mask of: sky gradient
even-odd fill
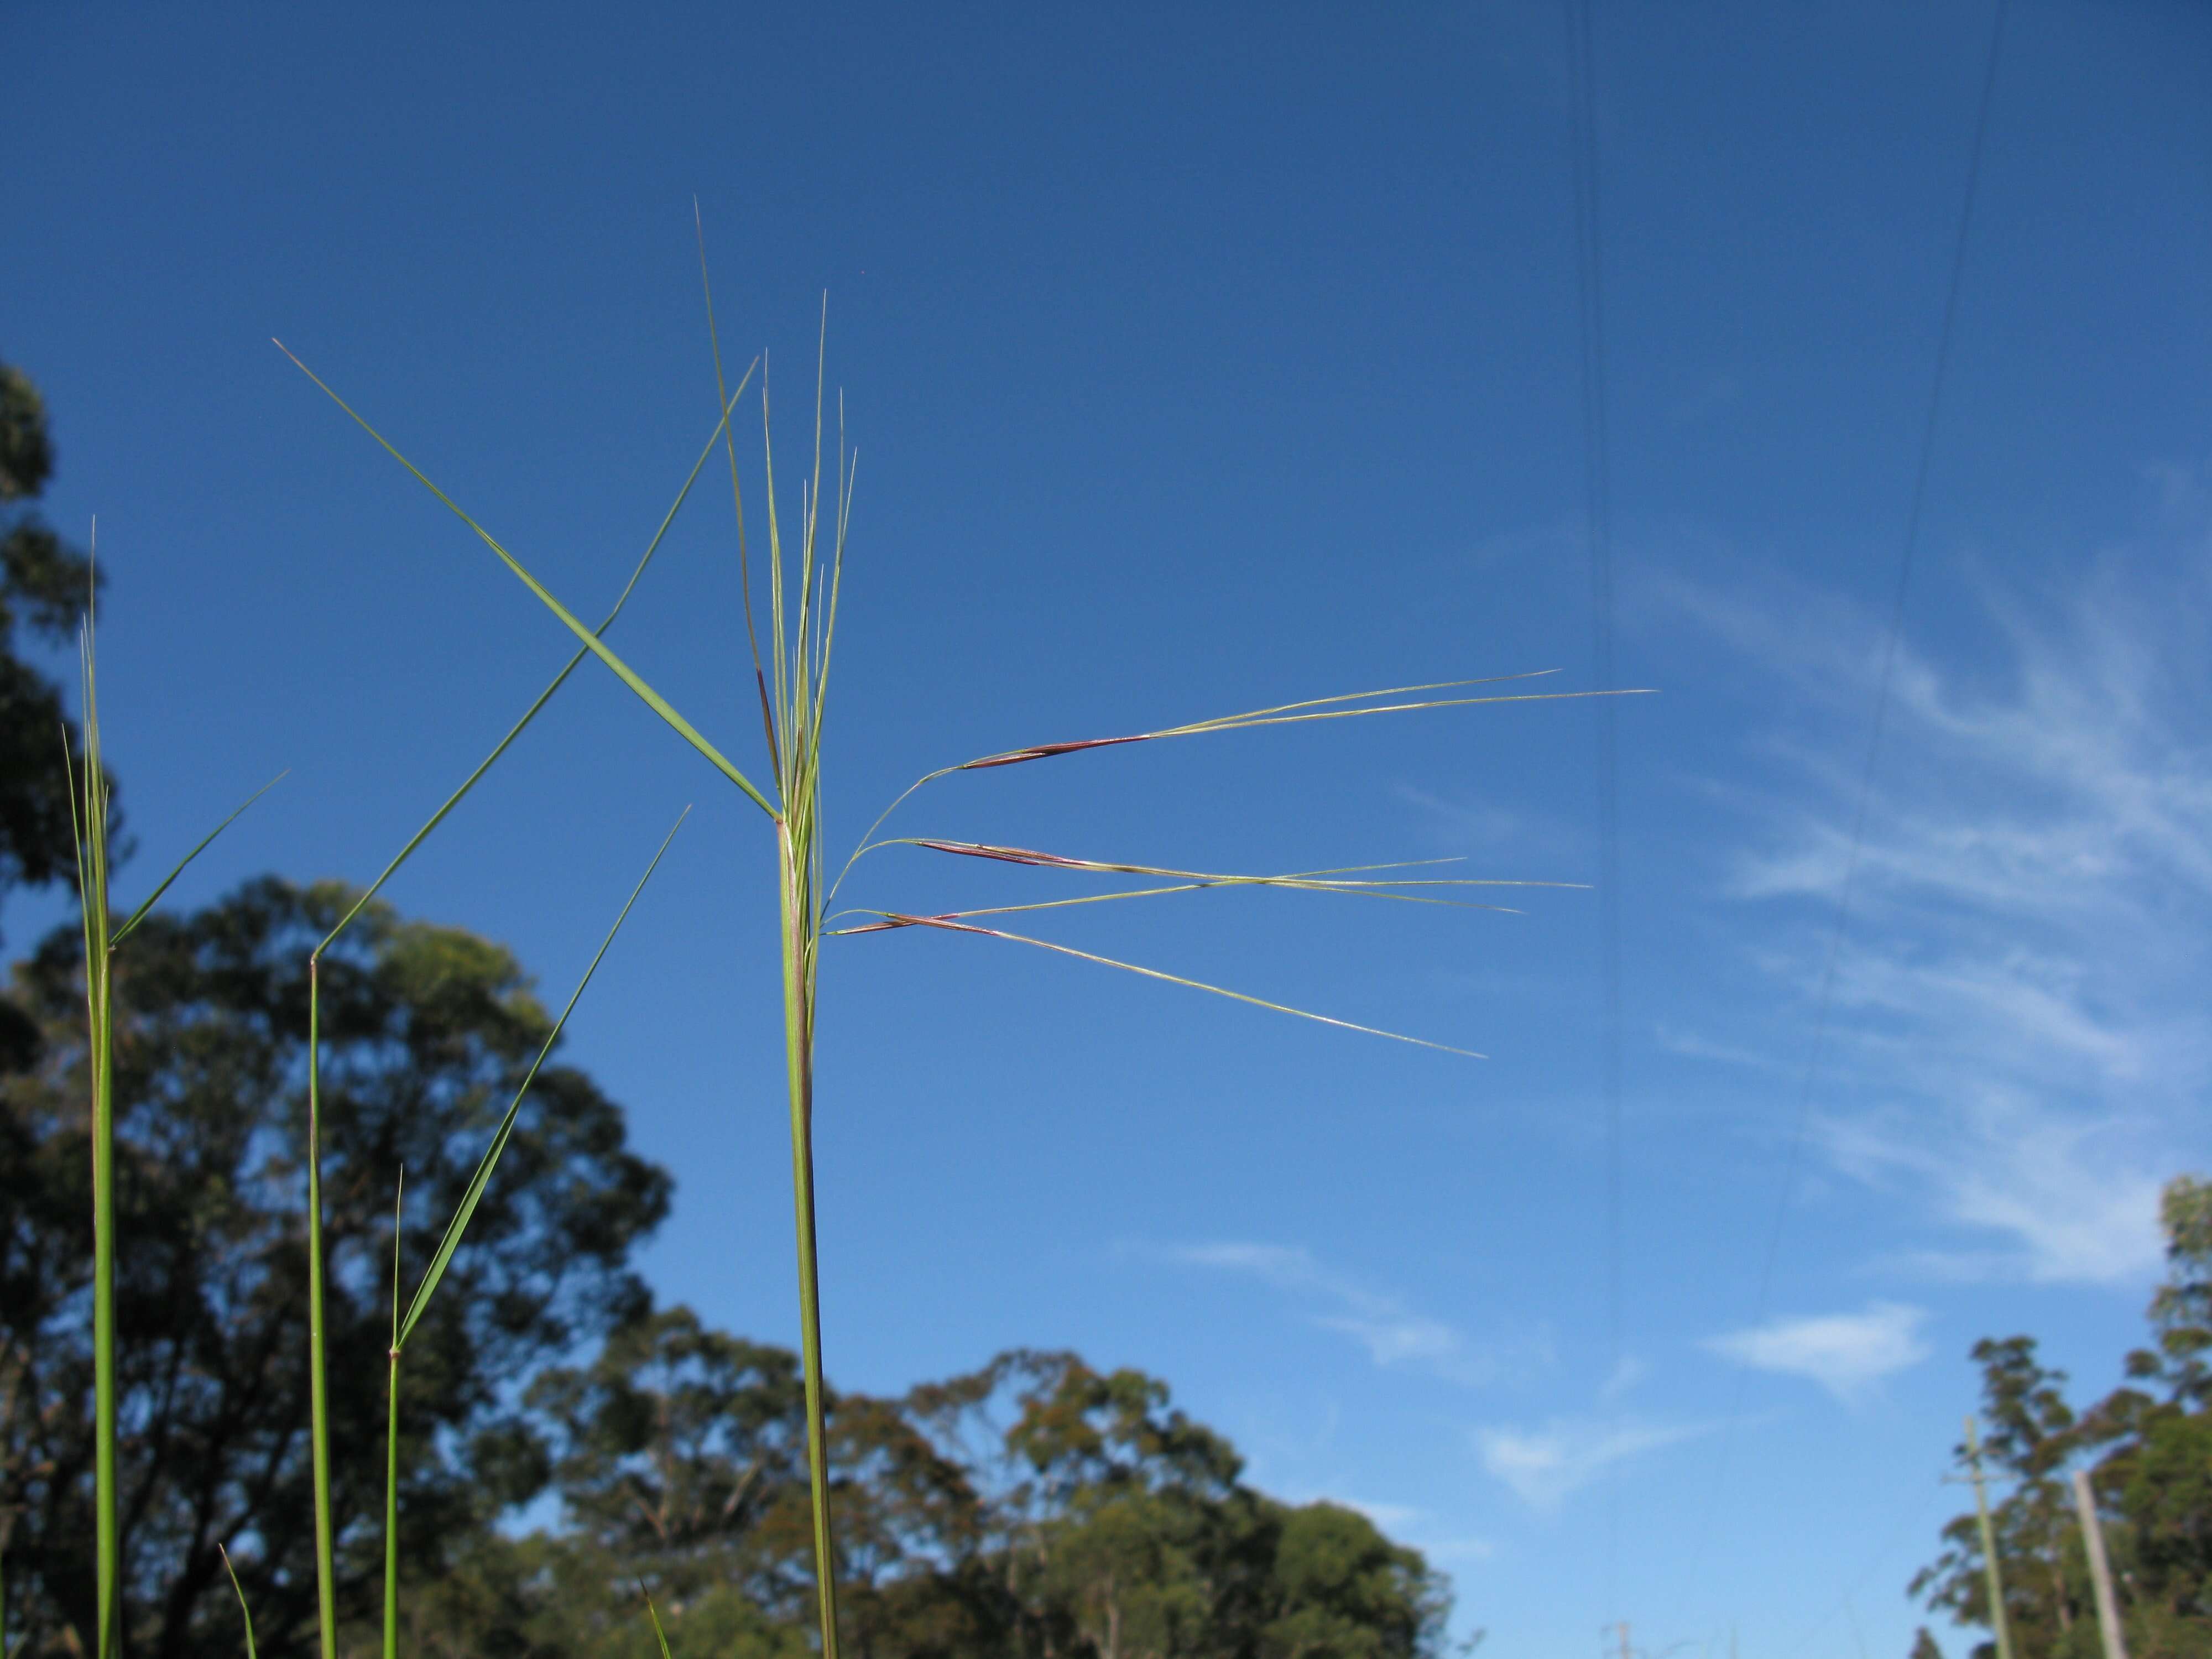
[[[1624,1072],[1621,1353],[1608,1337],[1598,906],[1587,890],[1531,889],[1510,916],[1241,891],[1078,912],[1052,938],[1490,1055],[1477,1062],[1324,1029],[988,940],[899,933],[843,941],[824,967],[818,1133],[827,1362],[843,1387],[892,1391],[1027,1344],[1155,1371],[1280,1495],[1356,1502],[1448,1571],[1486,1659],[1586,1655],[1616,1617],[1654,1654],[1740,1635],[1744,1656],[1902,1656],[1918,1622],[1901,1589],[1962,1498],[1942,1485],[1982,1336],[2035,1332],[2088,1399],[2112,1387],[2157,1273],[2157,1185],[2208,1163],[2205,928],[2212,906],[2212,14],[2185,4],[2015,4],[2004,37],[1921,535],[1819,1067],[1806,1077],[1926,410],[1992,13],[1985,4],[1597,7],[1596,70],[1620,683],[1658,692],[1618,703]],[[1540,669],[1592,686],[1565,27],[1558,5],[1352,7],[521,9],[9,9],[0,37],[14,70],[1,351],[47,393],[60,460],[46,514],[80,541],[99,515],[104,726],[147,876],[278,769],[291,774],[175,890],[195,904],[260,870],[366,880],[508,726],[569,649],[525,592],[268,343],[279,336],[584,614],[611,600],[715,419],[691,222],[702,211],[726,349],[767,350],[789,514],[811,410],[817,316],[860,465],[826,783],[837,845],[921,772],[975,755],[1368,687]],[[769,845],[757,817],[604,673],[586,672],[391,891],[404,910],[497,937],[562,994],[678,809],[697,810],[574,1019],[570,1043],[679,1180],[674,1214],[643,1258],[659,1295],[762,1340],[795,1339]],[[1592,705],[1563,701],[1119,749],[933,785],[895,821],[906,830],[1199,868],[1276,870],[1450,855],[1484,877],[1588,883],[1599,865]],[[616,633],[617,648],[745,765],[757,748],[726,497],[691,504]],[[1060,896],[1073,878],[905,852],[871,855],[848,896],[908,909]],[[34,895],[0,915],[12,953],[64,914]]]

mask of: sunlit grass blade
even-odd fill
[[[720,432],[729,465],[735,518],[741,599],[771,771],[781,775],[774,711],[765,675],[751,596],[750,571],[739,471],[734,448],[734,433],[726,417]],[[715,374],[718,401],[726,413],[735,398],[726,392],[703,236],[703,219],[695,196],[695,222],[711,354]],[[736,395],[741,396],[744,386],[742,381]]]
[[[237,1574],[225,1547],[219,1541],[218,1549],[240,1606],[243,1622],[246,1659],[257,1659],[255,1641],[250,1608]]]
[[[974,925],[947,915],[920,915],[890,912],[868,912],[879,916],[890,927],[928,927],[1018,943],[1330,1026],[1474,1059],[1487,1058],[1476,1051],[1359,1024],[1285,1005],[1231,989],[1027,935]]]
[[[412,836],[364,890],[317,949],[326,949],[509,749],[591,653],[580,647],[487,756]],[[715,446],[711,437],[696,459],[676,496],[616,600],[594,632],[602,637],[621,615],[679,512]],[[742,396],[757,366],[757,359],[746,370],[732,398]]]
[[[437,1247],[419,1287],[398,1326],[393,1348],[401,1351],[427,1309],[479,1203],[513,1132],[524,1098],[612,943],[690,810],[688,806],[671,829],[598,949],[514,1094]]]
[[[1438,699],[1349,708],[1323,708],[1313,704],[1284,706],[1308,709],[1302,713],[1253,712],[1134,734],[1048,743],[982,757],[948,769],[956,771],[996,768],[1065,754],[1124,744],[1273,726],[1352,719],[1367,716],[1505,702],[1568,700],[1589,697],[1646,694],[1640,690],[1507,694]],[[1496,677],[1517,679],[1529,676]],[[1344,702],[1342,698],[1318,702]]]
[[[1232,887],[1261,886],[1388,900],[1515,915],[1527,914],[1515,907],[1395,892],[1362,884],[1299,882],[1290,878],[1268,879],[1244,878],[1184,882],[1164,886],[1121,890],[1060,898],[932,913],[939,919],[953,921],[1103,904],[1121,901],[1158,897]],[[830,931],[827,936],[843,937],[894,930],[899,924],[879,921]],[[848,908],[837,912],[830,921],[854,915],[878,915],[881,913]]]
[[[117,945],[133,931],[184,871],[223,831],[289,773],[289,768],[250,796],[197,844],[170,871],[149,895],[115,931],[110,941],[111,947]]]
[[[778,816],[777,809],[750,780],[592,630],[586,626],[508,550],[278,341],[274,343],[304,374],[484,543],[562,623],[661,719],[771,818]]]
[[[669,1645],[662,1626],[659,1619],[649,1592],[641,1579],[639,1587],[657,1644],[661,1659],[671,1659]]]
[[[1211,884],[1304,884],[1377,889],[1419,885],[1578,888],[1586,884],[1506,878],[1395,878],[1359,880],[1348,878],[1360,872],[1425,867],[1464,861],[1459,858],[1398,861],[1270,875],[1214,872],[1063,855],[1026,848],[934,838],[898,837],[873,845],[912,845],[924,849],[1041,868],[1103,874],[1122,874],[1185,879]]]

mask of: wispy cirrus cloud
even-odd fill
[[[1675,1424],[1559,1417],[1535,1428],[1486,1425],[1474,1431],[1474,1448],[1483,1468],[1532,1507],[1545,1511],[1557,1510],[1569,1497],[1595,1482],[1612,1468],[1714,1432],[1718,1424]]]
[[[2010,1277],[2047,1282],[2110,1282],[2150,1272],[2159,1257],[2154,1198],[2161,1180],[2208,1153],[2197,1103],[2212,1079],[2212,1046],[2201,1013],[2212,951],[2212,540],[2201,507],[2180,500],[2149,545],[2118,550],[2039,593],[1985,581],[1978,615],[1954,624],[1940,656],[1919,646],[1924,628],[1900,644],[1814,1097],[1814,1143],[1839,1172],[1918,1200],[1943,1231],[1890,1262],[1949,1279]],[[1657,582],[1646,597],[1747,658],[1792,715],[1751,728],[1761,782],[1714,787],[1753,828],[1722,867],[1721,890],[1761,919],[1746,963],[1812,1012],[1850,842],[1882,630],[1880,617],[1804,588]],[[1738,1047],[1704,1035],[1681,1049]]]
[[[1783,1317],[1709,1340],[1704,1346],[1717,1354],[1753,1369],[1809,1378],[1848,1406],[1863,1403],[1886,1377],[1926,1359],[1930,1350],[1922,1334],[1928,1317],[1924,1309],[1877,1301],[1861,1312]]]
[[[1477,1347],[1455,1325],[1414,1310],[1401,1297],[1366,1285],[1354,1277],[1322,1264],[1304,1248],[1249,1242],[1218,1242],[1153,1248],[1146,1253],[1176,1265],[1247,1274],[1304,1302],[1311,1322],[1357,1341],[1381,1367],[1414,1364],[1456,1382],[1476,1385],[1497,1380],[1507,1369],[1506,1356]],[[1523,1352],[1515,1356],[1522,1363],[1545,1356]]]

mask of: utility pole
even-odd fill
[[[2094,1500],[2087,1472],[2077,1467],[2071,1478],[2094,1586],[2098,1616],[2106,1659],[2129,1659]]]
[[[1966,1417],[1966,1449],[1976,1498],[1979,1533],[1984,1555],[1991,1621],[1999,1659],[2014,1659],[2004,1604],[1999,1565],[1982,1470],[1981,1454],[1975,1418],[1970,1413]]]

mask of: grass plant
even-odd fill
[[[114,1197],[113,988],[117,951],[191,861],[278,780],[264,786],[199,842],[118,926],[109,911],[111,793],[102,765],[97,685],[94,601],[89,592],[80,647],[82,709],[78,750],[73,761],[67,732],[63,732],[63,752],[75,832],[87,1009],[94,1233],[93,1314],[94,1359],[96,1659],[113,1659],[120,1646],[120,1529],[117,1445],[118,1407],[116,1376],[115,1273],[117,1239]]]
[[[311,1437],[318,1572],[318,1627],[321,1659],[336,1659],[337,1625],[324,1306],[325,1281],[319,1135],[320,1112],[319,972],[322,957],[404,866],[510,749],[591,653],[580,647],[520,714],[491,750],[416,830],[315,948],[309,957],[308,1133],[307,1150],[310,1344]],[[755,372],[750,367],[732,398],[724,400],[722,419],[704,446],[616,600],[591,637],[604,635],[625,608],[726,429],[729,410]]]
[[[726,392],[702,247],[702,270],[720,417],[707,447],[724,446],[729,459],[744,618],[765,738],[767,787],[757,783],[605,641],[606,624],[591,629],[501,543],[297,357],[291,360],[379,445],[464,523],[578,642],[568,665],[516,727],[517,733],[586,654],[593,655],[716,772],[766,817],[774,845],[796,1248],[818,1621],[823,1659],[836,1659],[838,1634],[825,1435],[812,1133],[819,950],[825,939],[921,927],[1018,943],[1348,1030],[1464,1054],[1471,1050],[1340,1019],[978,921],[976,918],[1238,885],[1498,909],[1434,890],[1550,884],[1395,873],[1441,860],[1269,874],[1203,872],[944,839],[874,836],[889,816],[921,788],[959,772],[1000,768],[1098,749],[1250,729],[1486,704],[1616,694],[1607,691],[1468,691],[1524,676],[1438,682],[1311,699],[1125,735],[1048,742],[1000,751],[923,774],[888,806],[831,882],[823,880],[823,737],[856,463],[844,439],[841,402],[835,452],[825,477],[823,355],[817,353],[811,458],[788,539],[780,516],[766,380],[761,390],[766,581],[766,650],[755,613],[744,501],[729,413],[738,396]],[[933,915],[884,909],[830,911],[836,887],[865,854],[896,845],[1093,877],[1141,878],[1161,884]],[[386,1656],[392,1651],[391,1567],[387,1566]],[[395,1323],[395,1399],[398,1356],[408,1322]],[[441,1249],[459,1243],[459,1216]],[[325,1659],[333,1659],[325,1617]]]
[[[1613,691],[1484,690],[1529,675],[1438,681],[1297,701],[1140,732],[1026,744],[926,772],[887,806],[830,881],[823,842],[823,738],[857,461],[842,434],[842,402],[825,474],[825,352],[817,351],[811,451],[789,536],[781,518],[767,382],[761,383],[761,460],[765,476],[765,631],[757,615],[732,415],[755,369],[727,389],[702,236],[702,277],[720,418],[625,588],[597,629],[586,625],[501,544],[295,356],[291,362],[454,514],[575,639],[575,652],[487,757],[413,836],[310,957],[310,1122],[307,1126],[307,1242],[310,1245],[310,1356],[320,1652],[337,1659],[323,1342],[319,964],[331,943],[487,773],[587,656],[596,658],[767,819],[775,861],[787,1106],[817,1599],[823,1659],[836,1659],[838,1644],[814,1198],[814,1049],[822,940],[919,927],[1012,942],[1367,1035],[1471,1056],[1469,1049],[1352,1022],[1002,927],[1004,915],[1229,887],[1255,887],[1480,909],[1505,909],[1464,892],[1481,887],[1559,887],[1571,883],[1505,883],[1432,873],[1443,860],[1259,874],[1225,874],[943,838],[882,836],[879,827],[919,790],[949,776],[1122,745],[1424,710],[1614,695]],[[606,635],[717,446],[728,456],[745,629],[765,741],[765,786],[739,767],[607,643]],[[862,856],[897,847],[1140,884],[939,915],[885,909],[831,909],[839,886]],[[408,1307],[400,1307],[400,1249],[395,1229],[385,1503],[384,1659],[396,1659],[398,1624],[398,1389],[404,1347],[457,1250],[538,1068],[535,1063],[513,1098]],[[114,943],[104,933],[104,830],[86,830],[86,984],[96,1054],[106,1053],[106,963]],[[666,848],[665,840],[537,1057],[544,1060]],[[86,731],[92,780],[99,777],[89,646],[86,643]],[[107,1530],[101,1540],[101,1618],[112,1608]],[[95,1125],[106,1108],[106,1067],[95,1059]],[[113,1447],[103,1440],[100,1476],[111,1492]],[[649,1600],[645,1608],[665,1656],[666,1638]],[[84,817],[90,826],[100,802],[86,784]],[[95,1147],[95,1208],[105,1165]],[[103,1348],[112,1352],[112,1309]]]
[[[399,1300],[401,1270],[399,1198],[396,1195],[391,1345],[388,1353],[388,1409],[386,1507],[383,1659],[396,1659],[398,1638],[399,1377],[404,1345],[428,1310],[512,1136],[523,1102],[540,1068],[558,1042],[568,1020],[689,812],[688,807],[672,827],[607,933],[515,1091],[450,1220],[403,1316]]]

